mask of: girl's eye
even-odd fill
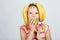
[[[34,13],[37,14],[38,14],[38,12]]]
[[[28,14],[33,14],[31,12]]]

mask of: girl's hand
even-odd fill
[[[30,31],[26,39],[28,40],[32,40],[32,37],[34,37],[34,33],[36,25],[35,20],[33,19],[29,22],[30,24],[29,23],[30,28]]]
[[[40,28],[38,24],[37,26],[37,30],[38,28],[37,35],[38,40],[42,40],[41,36],[40,35]]]
[[[33,18],[30,23],[30,25],[31,29],[35,29],[36,25],[37,25],[36,18]]]

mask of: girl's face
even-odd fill
[[[31,6],[30,8],[29,6],[28,13],[28,18],[30,22],[33,18],[36,18],[38,21],[39,17],[38,10],[35,6]]]

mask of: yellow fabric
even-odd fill
[[[42,22],[45,20],[45,11],[42,5],[37,3],[34,4],[38,7],[39,13],[39,21]],[[27,14],[28,6],[30,5],[26,5],[23,9],[23,11],[22,12],[25,24],[28,25],[28,21]]]

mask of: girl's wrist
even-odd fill
[[[43,40],[40,38],[38,38],[38,40]]]
[[[38,40],[42,40],[39,30],[38,33]]]

